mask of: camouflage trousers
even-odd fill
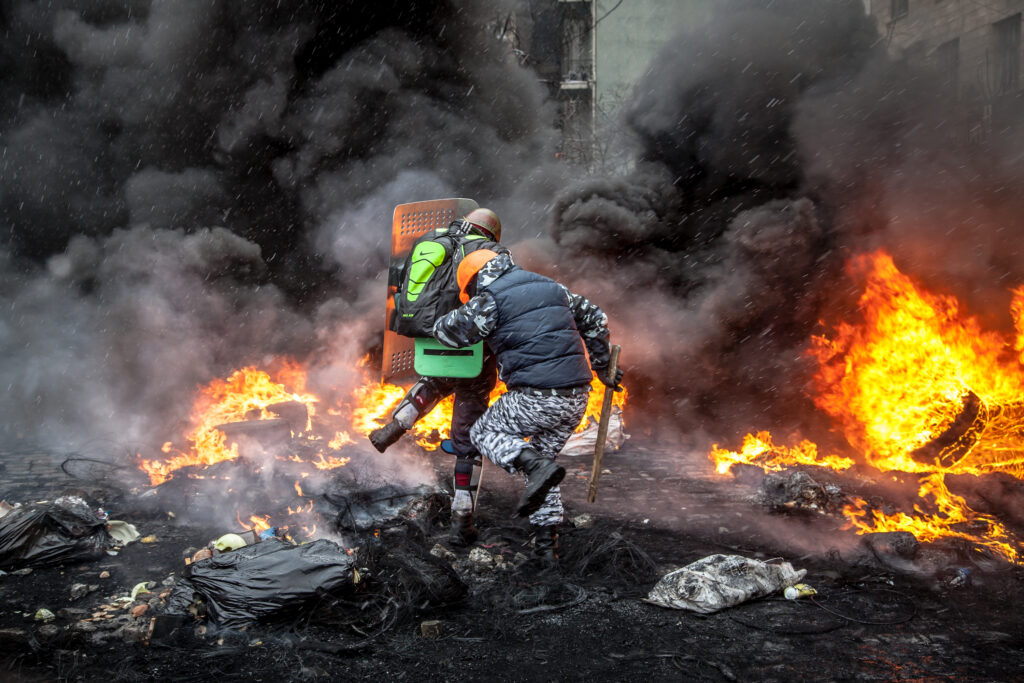
[[[501,396],[488,408],[471,429],[470,437],[477,450],[494,463],[511,473],[516,473],[514,462],[522,449],[529,446],[541,454],[556,457],[584,416],[588,399],[588,391],[569,396],[535,395],[512,390]],[[549,490],[543,505],[529,517],[532,524],[545,526],[562,522],[563,510],[559,486]]]

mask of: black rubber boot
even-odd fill
[[[533,556],[546,568],[557,568],[559,563],[558,550],[558,536],[557,525],[547,525],[543,526],[535,525],[531,525],[534,535],[534,545]]]
[[[369,439],[376,450],[382,453],[390,446],[399,440],[407,431],[397,420],[393,420],[386,425],[372,431],[369,435]]]
[[[526,517],[539,509],[551,488],[558,485],[565,475],[565,469],[557,464],[553,458],[542,455],[531,448],[524,448],[513,462],[516,469],[524,473],[527,477],[526,489],[520,501],[516,514],[520,517]]]
[[[478,531],[473,522],[473,516],[472,512],[461,513],[453,511],[448,540],[451,545],[461,547],[469,546],[477,540],[478,536]]]

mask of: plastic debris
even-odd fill
[[[958,568],[953,574],[948,581],[948,585],[953,588],[965,588],[970,586],[972,582],[972,578],[970,570],[967,568]]]
[[[359,533],[381,528],[405,521],[410,521],[423,525],[428,525],[437,519],[443,509],[450,508],[451,502],[448,493],[438,488],[425,485],[409,488],[389,484],[375,489],[342,494],[326,494],[325,498],[339,509],[337,525],[340,530]]]
[[[799,583],[792,586],[787,586],[783,592],[784,597],[789,600],[795,600],[804,597],[808,597],[817,594],[817,590],[807,584]]]
[[[770,594],[781,589],[798,583],[806,574],[806,569],[795,570],[789,562],[769,563],[734,555],[715,554],[675,570],[661,578],[648,595],[647,602],[665,607],[688,610],[707,614]]]
[[[761,504],[773,512],[793,512],[838,513],[842,509],[843,495],[839,487],[833,484],[821,484],[804,472],[798,471],[769,472],[764,477],[755,498]]]
[[[38,621],[48,622],[52,621],[56,618],[53,612],[49,610],[44,608],[40,608],[35,612],[34,619]]]
[[[149,593],[150,591],[151,582],[142,582],[135,585],[131,592],[130,597],[131,601],[135,601],[140,593]]]
[[[135,525],[119,520],[108,520],[107,525],[107,531],[118,544],[122,546],[127,545],[139,539],[141,535],[138,531]]]
[[[594,527],[595,519],[590,513],[583,513],[571,519],[573,526],[579,529]]]
[[[229,533],[222,536],[215,541],[213,545],[214,549],[220,552],[226,552],[239,549],[247,545],[244,539],[236,533]]]
[[[216,625],[235,628],[257,621],[295,613],[325,595],[352,585],[355,558],[334,542],[321,539],[298,547],[272,537],[258,544],[245,546],[232,552],[217,555],[189,564],[168,600],[168,614],[188,615],[192,604],[199,597],[206,604],[208,618]]]
[[[16,507],[0,519],[0,568],[39,567],[96,558],[113,545],[113,540],[107,530],[105,518],[101,518],[82,498],[75,496],[62,496],[51,502],[43,502]]]
[[[586,428],[582,431],[574,434],[570,437],[561,451],[559,455],[568,456],[594,455],[599,427],[598,422],[591,417]],[[618,406],[613,406],[609,416],[608,429],[606,439],[606,450],[618,450],[630,436],[624,432],[621,411]]]

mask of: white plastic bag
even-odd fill
[[[560,452],[560,456],[570,456],[593,455],[595,450],[599,425],[596,420],[590,417],[588,426],[583,431],[573,434]],[[630,435],[624,433],[621,412],[619,406],[612,406],[609,415],[608,431],[606,437],[606,452],[610,450],[617,450]]]
[[[661,578],[648,595],[647,602],[668,608],[684,609],[706,614],[775,592],[797,583],[807,574],[805,569],[795,570],[789,562],[769,563],[734,555],[714,554],[673,571]]]

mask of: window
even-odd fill
[[[955,95],[958,89],[958,79],[960,62],[959,49],[959,38],[954,38],[938,46],[935,51],[935,61],[941,77],[944,89],[949,93]]]
[[[891,18],[894,20],[902,18],[907,16],[909,9],[909,0],[891,0]]]
[[[1016,91],[1019,79],[1021,52],[1021,14],[1018,13],[993,24],[995,41],[994,50],[995,84],[995,91],[998,95]]]

